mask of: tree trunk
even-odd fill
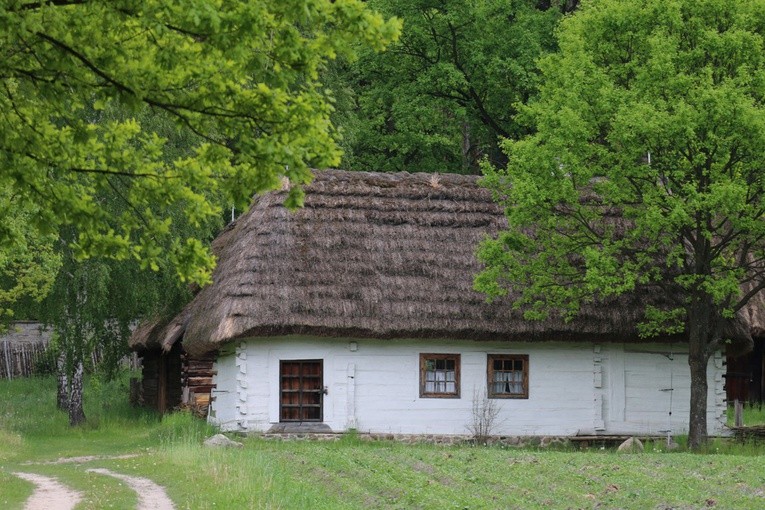
[[[707,441],[707,399],[708,393],[707,370],[708,361],[709,357],[703,353],[699,354],[694,354],[692,349],[689,358],[690,372],[691,378],[690,401],[690,412],[688,446],[694,451],[705,445]]]
[[[70,390],[68,377],[66,367],[66,357],[64,352],[61,352],[58,357],[56,362],[57,370],[57,408],[63,411],[68,411],[69,407],[69,394]]]
[[[710,307],[702,299],[700,303],[695,303],[690,306],[688,311],[689,355],[690,377],[691,375],[689,429],[688,446],[693,450],[697,450],[706,444],[708,438],[707,419],[707,404],[708,392],[707,367],[710,356],[708,348],[714,334],[714,329],[710,323]]]
[[[71,389],[69,405],[69,420],[70,426],[75,426],[85,422],[85,417],[83,407],[83,365],[82,361],[78,361],[71,382]]]

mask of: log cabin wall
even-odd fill
[[[210,401],[211,393],[216,384],[213,383],[214,369],[214,363],[217,356],[217,352],[212,352],[200,357],[191,357],[184,353],[181,355],[182,365],[182,371],[181,382],[183,390],[183,402],[191,409],[193,413],[201,417],[207,417]]]
[[[213,384],[214,364],[218,352],[212,352],[201,357],[191,357],[185,353],[180,342],[176,342],[168,353],[155,349],[145,350],[140,355],[142,362],[142,378],[140,386],[139,404],[156,410],[162,413],[182,407],[187,407],[195,414],[201,417],[207,416]]]

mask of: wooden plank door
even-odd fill
[[[280,422],[321,422],[323,418],[323,360],[281,360],[280,365]]]

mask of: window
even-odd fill
[[[317,421],[322,421],[323,382],[322,372],[323,364],[322,360],[298,360],[294,361],[280,361],[280,421],[284,422]]]
[[[460,354],[420,354],[420,397],[449,398],[460,398]]]
[[[488,388],[488,393],[490,398],[515,398],[524,399],[528,398],[528,355],[519,355],[489,354],[487,362]]]

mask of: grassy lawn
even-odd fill
[[[127,407],[125,382],[104,384],[92,379],[86,395],[88,425],[69,430],[65,416],[54,409],[55,383],[50,377],[0,383],[0,508],[22,508],[33,486],[11,474],[17,470],[54,476],[67,485],[83,492],[86,497],[78,509],[134,509],[137,495],[115,479],[86,471],[99,466],[124,474],[147,477],[165,487],[178,508],[204,509],[221,508],[326,509],[391,508],[411,509],[544,508],[753,508],[765,508],[765,447],[714,442],[708,454],[669,453],[651,445],[641,454],[621,455],[610,450],[552,451],[491,447],[408,445],[389,442],[367,442],[350,435],[336,442],[299,441],[285,442],[254,437],[242,439],[245,445],[242,450],[211,450],[200,446],[204,438],[214,432],[203,423],[181,412],[163,418]],[[127,454],[133,457],[62,464],[26,464],[82,455],[114,456]]]

